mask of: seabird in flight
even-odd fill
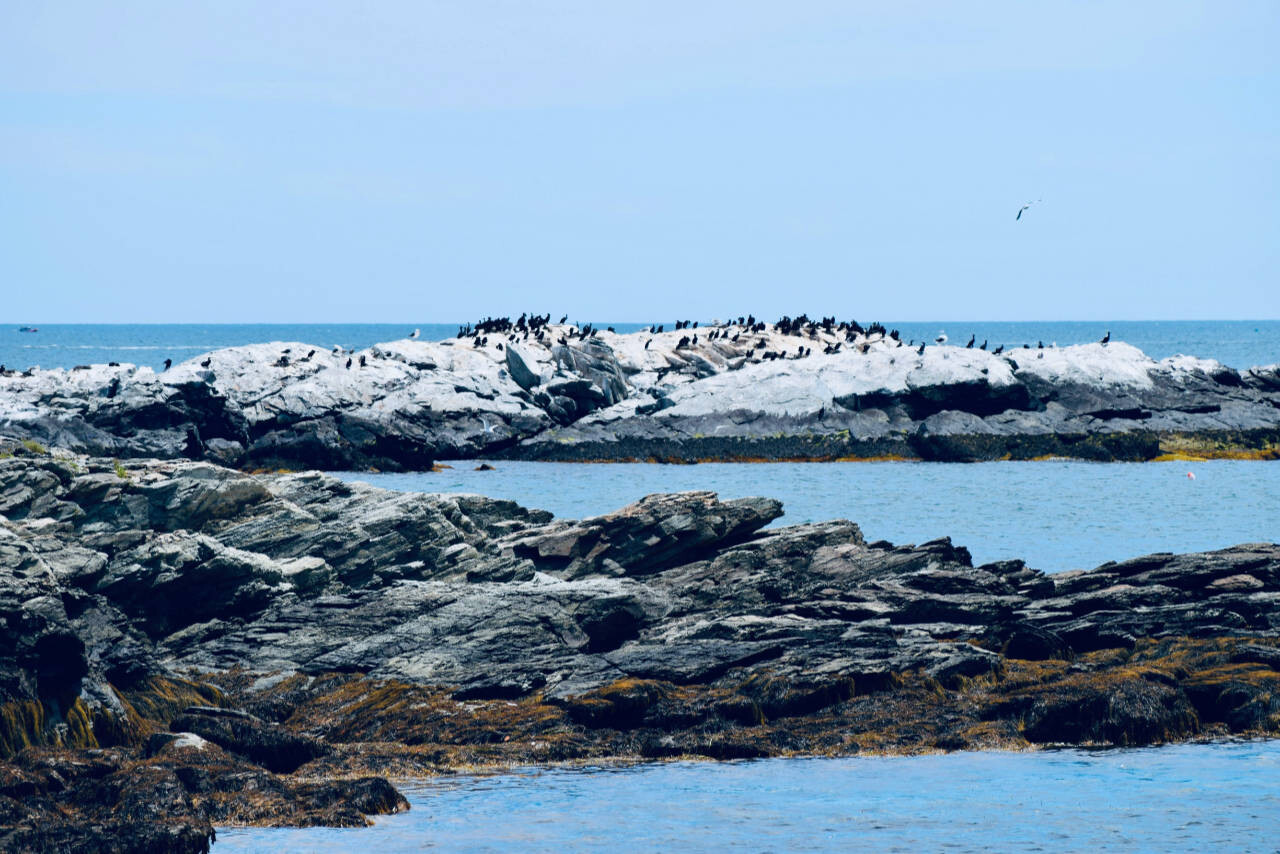
[[[1042,200],[1039,199],[1036,199],[1036,200],[1028,202],[1021,206],[1015,218],[1015,222],[1021,219],[1022,214],[1034,204]]]

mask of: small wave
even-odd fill
[[[105,350],[139,351],[162,350],[202,350],[217,349],[241,345],[208,344],[158,345],[119,345],[111,344],[89,345],[53,344],[44,345],[22,345],[22,349]]]

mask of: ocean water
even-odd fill
[[[177,363],[220,347],[272,341],[298,341],[325,347],[361,348],[403,337],[420,327],[423,339],[438,340],[456,335],[458,325],[412,321],[399,324],[44,324],[18,320],[0,325],[0,364],[19,369],[35,366],[51,368],[116,361],[159,368],[167,357]],[[970,335],[992,347],[1046,344],[1070,345],[1098,340],[1109,330],[1113,338],[1131,343],[1156,359],[1182,353],[1216,359],[1237,369],[1280,362],[1280,320],[1256,321],[972,322],[886,322],[900,331],[903,340],[933,340],[944,331],[952,343],[964,344]],[[648,324],[593,321],[600,329],[612,325],[621,333],[647,328]],[[38,333],[18,332],[22,325],[36,325]],[[672,327],[672,320],[654,321]]]
[[[370,851],[387,854],[423,851],[786,851],[991,852],[1020,851],[1091,852],[1275,852],[1280,844],[1280,741],[1099,751],[986,752],[904,757],[857,757],[842,759],[790,759],[719,763],[680,762],[616,768],[521,770],[495,776],[452,777],[409,786],[410,812],[377,818],[372,829],[219,830],[214,852],[327,852]]]
[[[694,489],[713,490],[723,498],[765,495],[783,500],[785,515],[775,525],[845,518],[858,523],[867,539],[916,544],[945,535],[970,549],[976,563],[1019,557],[1046,571],[1091,568],[1101,563],[1161,551],[1181,552],[1215,549],[1246,542],[1280,542],[1280,462],[1239,461],[1116,463],[1069,461],[965,463],[901,462],[710,464],[687,465],[490,462],[494,471],[475,471],[476,461],[451,461],[452,468],[437,472],[394,474],[343,473],[339,476],[401,491],[477,493],[551,511],[561,518],[578,518],[610,512],[651,493]]]

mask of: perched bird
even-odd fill
[[[567,314],[560,319],[560,323],[561,325],[565,324],[568,318]]]
[[[987,348],[988,344],[988,340],[984,339],[983,343],[978,348],[985,351]]]
[[[923,355],[926,345],[922,342],[917,351],[917,355]]]
[[[1105,336],[1101,339],[1100,343],[1104,345],[1108,344],[1110,339],[1110,334],[1109,329]]]
[[[348,358],[346,362],[346,368],[349,369],[351,368],[353,363],[353,359],[352,358]]]
[[[972,335],[966,345],[965,344],[966,348],[973,348],[974,344],[976,340],[976,335]]]
[[[997,355],[1001,354],[1004,350],[1004,345],[1002,344],[992,352]]]
[[[211,365],[211,357],[210,357],[203,360],[199,365],[203,368],[209,368]]]
[[[164,370],[168,370],[172,364],[172,359],[166,358],[164,361]]]
[[[412,332],[408,337],[412,340],[417,339],[420,335],[420,329],[416,328]]]
[[[935,343],[939,345],[947,343],[948,337],[945,332],[941,332],[939,336],[935,338]]]
[[[359,362],[361,367],[365,367],[367,364],[366,355],[361,355]]]

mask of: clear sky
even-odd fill
[[[0,5],[0,321],[90,322],[449,321],[528,309],[608,320],[798,313],[906,320],[1279,318],[1280,301],[1280,2],[1253,2],[832,2],[725,0],[493,0],[380,2],[175,0],[12,0]],[[1042,198],[1015,223],[1018,207]]]

